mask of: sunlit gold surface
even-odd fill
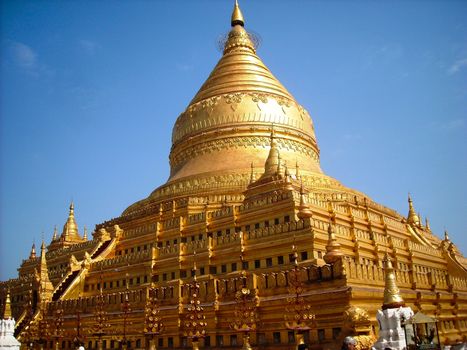
[[[11,306],[10,293],[8,289],[6,296],[2,319],[7,320],[11,318],[12,317]]]
[[[387,253],[384,260],[385,266],[385,285],[384,294],[383,309],[392,308],[404,307],[405,303],[400,294],[399,289],[396,284],[396,278],[392,264],[391,259]]]
[[[175,122],[170,156],[171,176],[168,182],[157,188],[146,198],[129,206],[122,215],[97,225],[88,241],[86,232],[81,239],[72,205],[61,236],[56,231],[50,244],[41,246],[41,257],[36,256],[35,245],[18,270],[18,278],[0,283],[0,310],[7,304],[7,292],[11,291],[11,313],[17,322],[16,331],[20,341],[40,337],[35,333],[42,321],[58,328],[50,334],[58,346],[76,337],[76,314],[80,312],[81,328],[91,345],[129,340],[132,348],[155,347],[151,333],[156,333],[164,348],[191,344],[183,335],[193,336],[182,327],[194,317],[192,300],[203,312],[201,332],[210,339],[212,349],[223,348],[215,343],[220,336],[224,346],[240,347],[242,328],[251,330],[249,342],[253,348],[270,349],[292,348],[283,314],[292,299],[290,279],[293,274],[300,288],[299,296],[314,321],[303,330],[304,339],[315,349],[338,349],[346,335],[356,335],[362,350],[370,347],[377,326],[375,316],[381,305],[398,305],[403,301],[413,309],[438,318],[441,342],[450,344],[467,339],[467,261],[447,235],[442,241],[423,222],[410,197],[407,217],[375,202],[363,193],[346,187],[320,170],[319,151],[310,116],[262,63],[251,40],[243,26],[245,22],[237,3],[232,14],[233,25],[226,42],[223,56],[192,101]],[[234,322],[236,309],[250,313],[249,322]],[[238,307],[238,296],[244,290],[250,291],[247,307]],[[157,307],[150,307],[149,291],[153,288],[158,300]],[[386,252],[393,258],[393,262],[383,263]],[[190,271],[195,264],[197,268],[193,279]],[[200,290],[193,296],[194,281]],[[208,338],[199,339],[201,348]],[[191,331],[201,325],[191,323]],[[299,260],[292,264],[290,254]],[[297,252],[291,251],[292,241]]]
[[[237,5],[232,16],[233,26],[226,41],[223,55],[218,63],[187,108],[178,118],[173,129],[172,140],[173,144],[170,156],[171,174],[169,182],[183,178],[227,174],[236,177],[249,173],[251,163],[261,165],[268,151],[271,124],[275,124],[278,147],[282,150],[284,162],[292,165],[297,162],[307,171],[321,173],[319,165],[319,154],[311,118],[305,109],[297,103],[291,95],[273,75],[256,54],[255,48],[247,32],[239,22],[243,23],[243,17]],[[222,179],[218,184],[218,190],[227,185]]]
[[[344,254],[341,250],[341,246],[338,242],[336,237],[332,223],[330,222],[328,226],[328,243],[326,246],[326,253],[323,257],[324,261],[327,263],[334,263],[340,260],[344,255]]]

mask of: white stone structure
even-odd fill
[[[14,336],[15,320],[10,318],[8,319],[4,319],[0,320],[0,350],[20,350],[20,343]]]
[[[373,349],[382,350],[389,348],[392,350],[403,350],[407,349],[404,329],[401,326],[401,320],[409,320],[414,314],[410,307],[401,307],[397,308],[393,308],[382,310],[378,310],[376,317],[380,327],[378,341],[373,345]]]
[[[385,266],[385,282],[384,301],[382,306],[382,310],[378,310],[376,317],[380,327],[378,341],[373,345],[372,349],[379,350],[389,349],[394,350],[406,350],[407,346],[405,336],[405,331],[401,324],[401,321],[410,319],[415,315],[410,307],[406,307],[396,283],[396,278],[392,264],[392,263],[387,252],[384,260]]]

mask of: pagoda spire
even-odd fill
[[[236,25],[244,26],[244,19],[243,15],[241,11],[237,0],[235,0],[235,2],[233,12],[231,18],[231,26],[233,27]]]
[[[36,254],[35,243],[33,243],[31,249],[29,259],[34,259],[36,258]]]
[[[396,278],[391,260],[387,252],[383,261],[385,264],[385,282],[384,299],[382,307],[383,310],[393,308],[405,307],[405,303],[401,296],[400,297],[400,292],[396,284]]]
[[[339,260],[342,256],[344,256],[343,252],[340,250],[341,246],[337,241],[335,234],[334,228],[331,221],[329,221],[328,228],[328,242],[326,246],[326,253],[323,258],[324,259],[326,263],[330,264],[335,262]]]
[[[77,242],[82,241],[82,239],[79,235],[77,223],[76,224],[74,213],[74,205],[73,201],[72,201],[69,208],[69,213],[68,218],[63,228],[63,230],[60,238],[62,241],[66,241]]]
[[[303,182],[301,180],[300,193],[300,200],[299,211],[297,215],[300,219],[309,218],[311,218],[313,215],[312,211],[306,203],[305,199],[305,195],[303,186]]]
[[[42,240],[41,249],[41,273],[44,268],[47,272],[46,252],[46,248],[44,240]]]
[[[56,224],[54,227],[53,237],[52,238],[52,242],[57,240],[58,238],[58,232]]]
[[[41,248],[40,265],[40,273],[41,283],[43,284],[50,283],[49,277],[48,274],[48,269],[46,257],[46,246],[44,240],[42,240]]]
[[[425,224],[426,230],[430,232],[431,231],[431,227],[430,226],[428,217],[426,217],[425,220]]]
[[[420,220],[418,215],[416,213],[413,204],[410,194],[408,196],[409,210],[407,218],[407,222],[410,224],[415,224],[413,225],[419,226],[420,224]]]
[[[254,172],[254,165],[252,161],[251,166],[250,182],[250,184],[256,181],[256,178]]]
[[[296,165],[295,170],[296,168],[295,175],[297,180],[301,177],[300,172],[300,168],[298,162],[299,161],[296,161]]]
[[[275,175],[278,171],[279,168],[280,170],[280,156],[279,151],[277,148],[277,144],[275,138],[274,126],[273,125],[270,137],[270,149],[265,165],[265,171],[262,177],[271,176]]]
[[[84,227],[83,240],[87,241],[88,239],[87,228],[85,225]]]
[[[444,239],[445,241],[450,242],[450,238],[449,237],[448,232],[445,228],[444,235]]]
[[[3,315],[3,320],[7,320],[12,318],[11,304],[10,295],[10,291],[8,287],[6,298],[5,301],[5,305]]]

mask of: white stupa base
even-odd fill
[[[379,337],[377,341],[372,348],[378,350],[382,350],[389,348],[392,350],[405,350],[407,346],[406,345],[405,334],[404,330],[401,326],[401,319],[410,319],[414,314],[410,307],[400,307],[396,308],[383,310],[378,310],[377,317],[380,326]]]
[[[0,350],[19,350],[21,345],[19,341],[14,337],[14,333],[15,323],[14,319],[9,319],[5,320],[0,320]]]

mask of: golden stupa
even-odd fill
[[[322,172],[319,161],[319,151],[310,115],[273,75],[257,55],[254,41],[245,29],[244,15],[235,1],[230,33],[226,39],[222,57],[196,95],[174,123],[170,155],[171,178],[146,198],[131,205],[118,217],[97,225],[90,239],[78,232],[73,203],[61,235],[56,230],[49,246],[42,243],[40,256],[36,256],[35,248],[19,268],[19,277],[0,283],[0,309],[17,320],[15,333],[25,348],[28,344],[47,349],[71,349],[80,344],[90,349],[143,348],[229,348],[292,349],[305,342],[315,349],[337,349],[346,335],[356,336],[359,349],[368,349],[377,338],[376,313],[378,309],[405,305],[437,319],[442,344],[452,344],[467,340],[467,261],[446,234],[444,240],[439,239],[415,212],[411,197],[407,217],[374,202],[365,194],[349,188]]]

